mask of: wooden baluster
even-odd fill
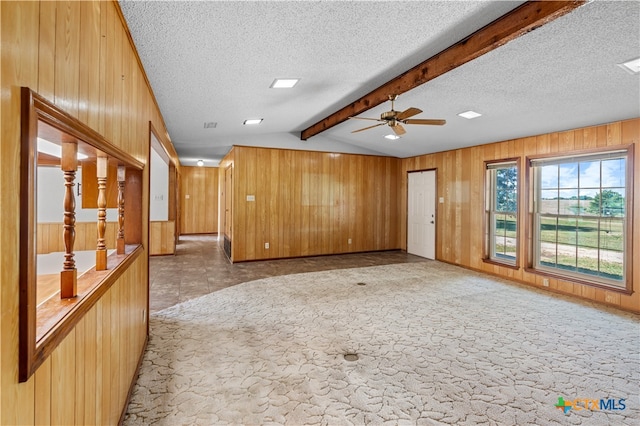
[[[118,196],[117,200],[118,208],[118,219],[117,250],[117,254],[125,254],[124,224],[125,218],[124,210],[124,206],[125,172],[125,166],[118,166],[117,174],[118,188]]]
[[[106,194],[108,159],[107,157],[98,157],[97,160],[96,174],[98,186],[98,198],[97,202],[98,210],[97,235],[96,264],[96,271],[107,270],[107,255],[105,239],[106,223],[106,209],[107,205]]]
[[[64,208],[64,226],[63,237],[65,249],[63,268],[60,274],[60,298],[71,298],[77,296],[77,271],[74,258],[75,228],[75,200],[73,188],[77,169],[77,144],[74,142],[63,142],[62,147],[61,168],[64,173],[65,185]]]

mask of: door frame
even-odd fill
[[[222,170],[224,178],[220,186],[222,186],[222,201],[219,206],[219,211],[223,213],[219,217],[218,235],[222,234],[223,251],[227,256],[230,262],[233,263],[233,252],[232,248],[233,232],[233,164],[230,164]]]
[[[435,171],[435,192],[434,196],[435,198],[434,202],[435,218],[435,242],[434,240],[435,247],[434,254],[435,252],[434,260],[439,260],[438,252],[439,244],[439,209],[438,174],[438,170],[437,166],[432,168],[409,170],[406,171],[406,184],[405,189],[407,196],[406,195],[405,214],[405,250],[408,254],[408,238],[409,232],[408,228],[409,222],[408,215],[409,217],[409,174],[414,173],[431,171]]]

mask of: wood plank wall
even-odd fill
[[[240,261],[394,249],[399,247],[398,206],[398,189],[400,160],[388,157],[258,148],[235,146],[233,156],[233,218],[232,261]],[[250,201],[252,195],[256,201]]]
[[[218,229],[220,234],[224,235],[224,238],[218,238],[219,245],[223,248],[225,239],[232,240],[233,233],[232,220],[233,192],[232,182],[235,147],[233,147],[221,161],[218,168],[219,183],[218,187],[219,199]]]
[[[171,221],[154,221],[150,222],[149,236],[149,255],[160,255],[175,254],[175,223],[172,219]]]
[[[444,197],[444,204],[437,204],[437,232],[436,255],[437,259],[525,283],[543,289],[541,276],[524,271],[524,260],[517,270],[486,263],[482,260],[483,245],[484,183],[484,161],[514,158],[521,158],[521,177],[525,172],[525,158],[529,156],[635,143],[634,176],[633,259],[629,259],[636,265],[640,265],[640,188],[640,148],[637,144],[640,138],[640,118],[626,121],[524,138],[410,158],[402,160],[400,202],[402,208],[400,225],[402,248],[406,250],[407,171],[437,169],[437,188],[439,197]],[[574,295],[587,299],[616,306],[640,313],[640,268],[635,267],[633,271],[633,287],[635,291],[631,296],[557,279],[550,279],[549,290]],[[526,212],[521,208],[520,222],[522,227],[526,222]],[[520,193],[520,205],[525,206],[526,190]],[[519,259],[525,259],[524,244],[520,244]]]
[[[218,233],[218,168],[206,167],[181,167],[180,185],[181,227],[181,234],[195,234]]]
[[[121,412],[145,340],[146,324],[142,312],[147,306],[148,276],[148,260],[146,250],[67,337],[36,373],[26,383],[18,383],[18,323],[19,289],[18,266],[20,213],[19,209],[20,163],[20,86],[28,86],[101,134],[113,144],[146,164],[149,156],[149,121],[160,131],[158,136],[178,163],[161,115],[132,45],[116,1],[1,1],[0,6],[1,68],[0,181],[0,281],[0,423],[10,425],[47,424],[115,424]],[[146,243],[148,236],[148,167],[142,175],[143,201],[142,241]]]
[[[38,223],[36,233],[37,245],[37,254],[44,254],[54,252],[65,252],[63,236],[63,223]],[[97,242],[97,226],[96,222],[75,222],[75,235],[74,251],[96,250]],[[118,226],[118,222],[106,222],[105,240],[107,249],[115,249],[117,236]]]
[[[147,310],[147,259],[143,253],[127,270],[54,351],[25,386],[29,387],[35,396],[29,395],[29,407],[23,407],[24,412],[17,413],[19,422],[2,424],[113,425],[118,423],[147,334],[146,322],[142,320]]]

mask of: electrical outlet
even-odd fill
[[[350,237],[348,240],[348,244],[352,244],[352,240]]]
[[[270,247],[269,243],[267,241],[264,246],[265,249],[269,249]]]
[[[548,278],[544,278],[543,281],[543,286],[548,287],[549,285],[549,280]]]

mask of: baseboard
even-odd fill
[[[120,419],[119,417],[118,425],[122,425],[127,411],[128,405],[131,399],[132,393],[136,384],[140,371],[148,343],[149,339],[149,335],[147,333],[143,346],[137,365],[136,369],[131,382],[127,396],[125,400],[125,403],[122,409]]]
[[[604,308],[610,308],[638,315],[640,312],[635,310],[618,305],[588,298],[573,293],[569,293],[547,287],[543,287],[527,281],[511,277],[504,276],[496,273],[487,271],[469,266],[462,265],[454,262],[438,259],[436,259],[437,261],[455,266],[475,272],[484,274],[520,285],[521,285],[547,293],[557,294],[583,303],[588,303],[603,307]]]

